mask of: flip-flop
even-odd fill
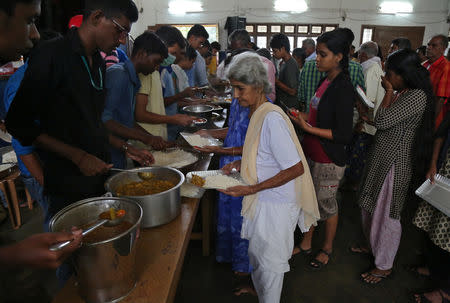
[[[379,274],[371,273],[370,271],[364,272],[367,273],[367,276],[365,277],[360,276],[362,282],[363,282],[368,285],[377,285],[383,281],[387,279],[392,277],[392,269],[391,272],[388,274]],[[375,278],[379,278],[378,282],[372,282],[366,281],[366,277],[367,278],[370,276]]]
[[[315,256],[310,262],[308,265],[308,266],[310,269],[318,271],[325,267],[330,261],[332,252],[329,253],[322,249],[320,249],[315,255]],[[320,262],[322,261],[317,260],[317,256],[322,253],[328,256],[328,262],[326,263]]]

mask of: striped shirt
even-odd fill
[[[298,97],[299,103],[302,104],[305,109],[305,112],[309,112],[309,104],[311,99],[314,95],[321,78],[325,77],[326,73],[322,72],[319,72],[316,66],[316,61],[307,61],[303,67],[300,76],[299,80]],[[365,90],[365,85],[364,76],[361,65],[358,63],[353,61],[349,61],[349,73],[352,84],[356,89],[357,84]]]

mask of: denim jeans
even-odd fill
[[[28,177],[22,176],[22,180],[30,194],[32,199],[38,203],[42,209],[44,217],[44,231],[48,232],[48,219],[47,221],[48,213],[48,205],[49,205],[47,197],[43,195],[43,188],[33,176]]]

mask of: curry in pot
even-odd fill
[[[117,196],[142,196],[155,194],[169,190],[175,186],[172,182],[164,180],[150,179],[152,180],[146,180],[139,182],[133,182],[122,185],[118,187],[116,192]]]

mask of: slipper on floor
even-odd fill
[[[330,262],[332,252],[329,253],[322,249],[320,249],[315,255],[315,256],[310,262],[308,266],[310,269],[318,271],[322,269]],[[328,256],[328,262],[326,263],[324,263],[318,260],[317,258],[319,254],[320,254],[322,253]]]
[[[381,283],[382,281],[387,280],[387,279],[392,277],[393,273],[391,269],[391,272],[388,274],[379,274],[371,273],[370,270],[364,273],[368,274],[367,275],[366,277],[362,277],[362,274],[360,277],[362,282],[363,282],[368,285],[377,285]],[[365,280],[368,278],[370,277],[376,278],[380,279],[376,282],[371,282]]]

